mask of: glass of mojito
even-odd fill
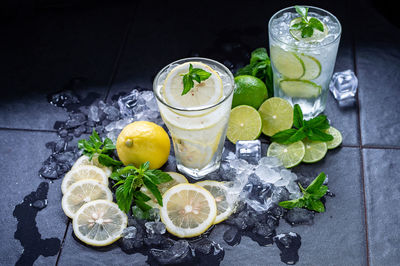
[[[234,78],[231,72],[222,64],[210,59],[196,57],[178,60],[166,66],[158,73],[154,80],[153,86],[161,116],[169,131],[173,143],[177,166],[178,170],[196,179],[200,179],[207,174],[219,168],[222,154],[231,107],[234,88]]]
[[[324,111],[326,104],[329,83],[333,72],[339,43],[341,34],[341,25],[337,18],[327,11],[316,7],[306,6],[297,6],[293,7],[289,7],[279,11],[272,16],[269,22],[269,45],[272,64],[275,96],[283,98],[294,104],[299,104],[304,114],[305,118],[310,118],[315,116]]]

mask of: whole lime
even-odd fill
[[[234,92],[232,104],[232,108],[241,105],[248,105],[258,109],[263,102],[268,98],[268,94],[266,86],[264,82],[258,78],[253,76],[247,75],[243,75],[235,77],[236,88]]]

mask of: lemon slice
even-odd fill
[[[283,164],[286,168],[290,168],[295,166],[302,162],[303,158],[305,154],[305,147],[302,141],[297,142],[286,145],[273,142],[270,144],[267,152],[267,156],[273,156],[279,158]]]
[[[305,152],[304,157],[302,161],[308,163],[314,163],[319,161],[324,158],[327,152],[327,146],[326,142],[314,141],[310,141],[312,140],[305,139],[303,141],[305,148]]]
[[[234,203],[228,201],[228,190],[224,182],[221,182],[209,180],[204,180],[206,181],[201,181],[196,183],[196,185],[198,185],[208,190],[214,197],[216,202],[217,208],[217,215],[215,219],[214,224],[217,224],[225,220],[233,213],[234,209]]]
[[[222,81],[218,73],[206,64],[198,62],[188,62],[183,64],[179,65],[172,69],[165,80],[162,92],[166,102],[172,106],[180,108],[197,107],[211,105],[217,103],[223,95],[223,88]],[[183,86],[183,75],[189,72],[189,67],[191,63],[194,68],[199,68],[212,74],[210,77],[200,83],[194,82],[194,87],[186,94],[182,96]]]
[[[103,165],[98,162],[98,156],[94,156],[91,161],[90,159],[89,161],[89,157],[85,155],[82,155],[81,157],[77,159],[77,160],[72,167],[72,169],[74,169],[80,166],[85,165],[91,165],[96,166],[103,170],[105,173],[108,178],[110,176],[112,172],[112,168],[111,167],[107,167]]]
[[[170,188],[178,184],[183,183],[188,183],[188,181],[185,176],[179,173],[173,172],[166,172],[174,179],[170,181],[159,185],[158,184],[158,188],[162,196],[169,188]],[[159,208],[160,206],[157,200],[151,192],[144,186],[142,186],[140,190],[143,193],[150,197],[151,199],[145,203],[147,204],[154,208]]]
[[[85,204],[77,211],[73,220],[73,228],[75,236],[83,242],[89,245],[96,246],[105,246],[111,244],[120,238],[123,230],[127,225],[127,217],[125,213],[120,210],[117,204],[107,200],[96,200]]]
[[[101,199],[112,201],[113,199],[112,193],[108,187],[94,180],[88,179],[86,180],[82,180],[75,183],[70,186],[67,191],[62,198],[62,208],[65,214],[70,218],[74,218],[75,214],[83,204],[94,200]]]
[[[281,98],[276,97],[272,97],[267,100],[262,104],[258,110],[261,116],[262,120],[262,131],[266,136],[271,136],[280,131],[288,129],[292,127],[293,121],[293,108],[289,102]]]
[[[88,179],[92,179],[104,185],[108,186],[108,178],[102,169],[99,168],[95,166],[87,165],[83,165],[81,166],[74,168],[76,169],[71,169],[64,177],[61,185],[62,193],[65,194],[70,186],[74,183],[81,180]]]
[[[197,236],[203,233],[214,223],[217,213],[216,201],[209,191],[195,184],[179,184],[169,189],[163,196],[163,206],[160,210],[160,216],[162,221],[165,225],[168,232],[176,236],[184,238]]]

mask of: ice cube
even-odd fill
[[[131,239],[136,238],[137,230],[138,229],[134,226],[130,226],[125,228],[124,227],[122,234],[123,238]]]
[[[280,249],[281,253],[280,252],[281,261],[287,264],[295,264],[299,259],[298,251],[301,245],[301,236],[295,233],[289,232],[290,233],[285,233],[277,235],[274,239],[275,242],[278,248]]]
[[[189,243],[185,240],[180,240],[175,242],[174,243],[170,248],[164,250],[160,249],[151,249],[149,253],[149,256],[160,264],[164,265],[169,264],[175,264],[184,263],[189,261],[193,258]]]
[[[287,222],[292,225],[303,225],[301,224],[311,225],[313,224],[314,214],[313,212],[306,209],[300,208],[294,208],[292,209],[287,211],[287,212],[284,217]]]
[[[336,100],[340,101],[352,98],[354,98],[356,94],[358,85],[358,80],[354,72],[350,70],[348,70],[341,72],[337,72],[333,74],[329,87],[330,90],[333,94]]]
[[[238,159],[242,159],[247,161],[248,163],[255,164],[260,160],[261,156],[261,142],[258,140],[254,140],[250,141],[238,140],[236,144],[236,156]]]
[[[39,199],[41,200],[37,200],[32,203],[31,206],[35,208],[40,210],[46,207],[48,203],[48,200],[46,199]]]
[[[160,221],[160,212],[159,208],[153,208],[149,210],[149,219],[153,221],[158,222]]]
[[[277,172],[265,165],[261,164],[262,165],[258,165],[255,170],[255,174],[259,177],[261,181],[268,183],[274,184],[276,182],[281,179],[281,177],[278,172]]]
[[[290,181],[287,179],[281,179],[277,181],[273,184],[278,187],[281,186],[286,186],[288,185]]]
[[[259,162],[259,165],[264,165],[271,168],[275,168],[283,166],[282,162],[276,157],[262,157]]]
[[[159,222],[146,222],[145,225],[146,231],[148,235],[153,235],[157,234],[160,235],[165,233],[166,232],[166,228],[164,224],[165,223]]]
[[[120,113],[120,112],[116,107],[112,106],[106,106],[103,111],[104,111],[104,114],[105,112],[107,116],[105,117],[109,120],[113,121],[118,120]]]
[[[99,108],[95,105],[91,105],[89,108],[88,119],[95,122],[99,122],[100,121],[99,114]]]

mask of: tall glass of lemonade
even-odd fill
[[[316,7],[306,6],[299,7],[297,6],[283,9],[272,16],[269,22],[269,36],[270,52],[273,70],[274,90],[275,96],[283,98],[294,104],[300,104],[305,118],[310,118],[315,116],[324,111],[326,104],[329,83],[334,69],[337,52],[341,34],[341,27],[340,23],[336,17],[327,11]]]
[[[196,57],[178,60],[164,67],[157,75],[154,81],[153,86],[161,116],[168,129],[173,142],[176,161],[178,170],[196,179],[200,179],[209,173],[219,168],[228,124],[234,88],[234,78],[231,72],[222,64],[210,59]]]

